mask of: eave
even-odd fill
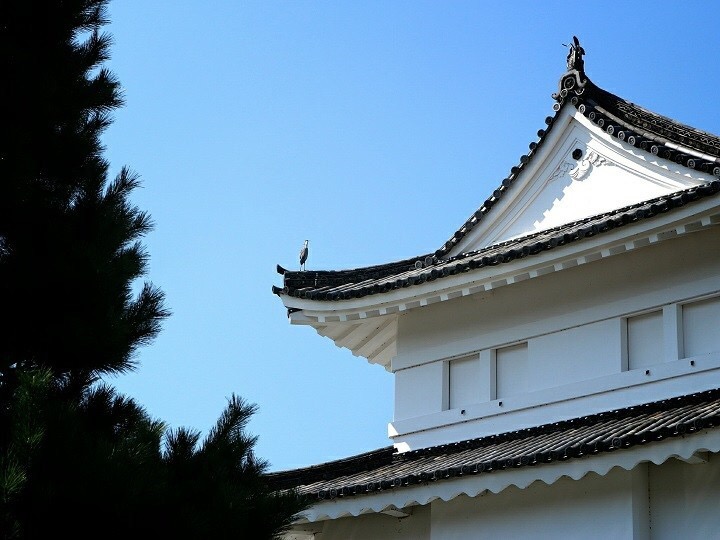
[[[720,452],[720,430],[712,429],[689,437],[669,439],[649,445],[633,447],[627,450],[612,452],[577,460],[558,461],[537,467],[511,468],[494,474],[478,475],[458,475],[443,483],[419,483],[401,490],[387,490],[360,497],[349,497],[318,501],[299,518],[298,523],[316,522],[345,517],[354,517],[366,514],[385,513],[389,510],[411,512],[413,506],[429,504],[436,500],[450,501],[462,495],[476,497],[488,493],[497,494],[512,486],[525,489],[535,482],[551,485],[564,478],[579,480],[592,473],[602,476],[617,468],[630,471],[642,463],[660,465],[673,458],[689,463],[697,463],[707,459],[707,454]]]
[[[558,90],[553,96],[555,114],[546,118],[544,128],[537,132],[538,137],[480,208],[436,251],[405,260],[363,268],[336,271],[290,272],[278,266],[278,272],[283,274],[283,287],[273,287],[273,292],[283,300],[291,323],[309,325],[338,345],[388,369],[396,350],[397,319],[406,311],[505,286],[643,247],[718,223],[718,202],[713,201],[720,188],[720,137],[690,127],[642,108],[596,86],[584,73],[583,50],[577,41],[570,48],[567,70],[560,79]],[[498,243],[491,238],[485,243],[477,243],[477,236],[487,229],[518,195],[548,157],[553,155],[572,121],[579,123],[618,146],[625,152],[643,154],[645,162],[657,161],[680,177],[688,176],[700,185],[599,215]]]
[[[424,505],[438,499],[448,501],[460,495],[474,497],[487,492],[498,493],[513,485],[523,490],[538,480],[549,485],[562,478],[580,479],[591,472],[603,476],[616,467],[629,470],[644,462],[661,464],[673,457],[692,463],[707,461],[707,454],[720,452],[720,430],[716,427],[720,418],[720,399],[718,389],[585,416],[557,422],[404,453],[392,453],[390,447],[337,461],[297,470],[272,473],[267,477],[274,489],[293,488],[317,501],[302,519],[310,522],[369,513],[407,510],[414,505]]]
[[[367,294],[345,300],[319,300],[292,296],[276,290],[288,310],[288,316],[292,324],[310,325],[320,334],[333,340],[338,346],[347,348],[355,354],[390,369],[390,362],[396,351],[397,318],[406,311],[495,289],[631,251],[694,232],[720,223],[720,200],[716,195],[720,190],[720,180],[605,214],[510,241],[445,261],[439,261],[430,267],[408,271],[402,279],[412,280],[413,284],[374,294]],[[382,278],[377,285],[382,288]]]

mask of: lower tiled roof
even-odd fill
[[[307,468],[271,473],[267,477],[272,487],[278,490],[297,488],[300,493],[319,500],[366,495],[388,490],[396,490],[419,484],[444,481],[463,476],[496,473],[506,469],[537,466],[547,463],[575,459],[590,455],[617,451],[669,438],[690,436],[696,432],[720,425],[720,389],[684,396],[577,418],[570,420],[403,453],[394,453],[392,446],[349,458]]]

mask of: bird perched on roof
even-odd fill
[[[305,263],[307,259],[309,250],[308,249],[308,240],[305,240],[303,246],[300,251],[299,255],[300,263],[300,267],[301,271],[305,271]]]

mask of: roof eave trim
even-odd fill
[[[659,465],[674,457],[689,462],[699,452],[720,452],[720,429],[709,429],[689,436],[672,438],[626,449],[622,449],[582,459],[570,459],[566,461],[461,477],[444,481],[380,492],[372,495],[364,495],[320,501],[302,515],[300,522],[313,522],[380,512],[394,508],[400,509],[416,505],[425,505],[437,500],[449,501],[461,495],[473,497],[489,492],[497,494],[511,486],[525,489],[537,480],[551,485],[563,478],[578,480],[590,473],[606,476],[615,466],[628,471],[640,464],[649,462]]]
[[[720,201],[715,197],[709,197],[663,215],[656,216],[652,219],[639,221],[590,238],[556,247],[535,255],[516,259],[509,262],[456,274],[409,287],[353,299],[332,301],[304,299],[281,293],[277,294],[287,308],[293,312],[289,314],[291,321],[297,324],[325,323],[355,321],[397,313],[423,306],[489,290],[529,279],[656,243],[665,239],[689,233],[695,230],[720,223]]]

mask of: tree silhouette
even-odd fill
[[[255,408],[234,395],[207,438],[186,429],[169,430],[134,401],[101,382],[101,376],[134,368],[134,353],[158,334],[162,320],[169,315],[162,292],[149,282],[135,289],[137,280],[146,274],[148,256],[140,240],[152,228],[150,217],[129,202],[139,178],[126,167],[110,181],[100,136],[111,121],[111,112],[123,104],[119,81],[103,66],[109,55],[110,37],[101,30],[107,22],[106,0],[8,0],[0,4],[0,69],[4,80],[0,87],[0,294],[5,315],[0,326],[0,533],[3,538],[123,538],[134,537],[219,538],[232,537],[273,538],[307,503],[294,493],[273,493],[264,479],[267,464],[252,454],[256,439],[244,431]]]

